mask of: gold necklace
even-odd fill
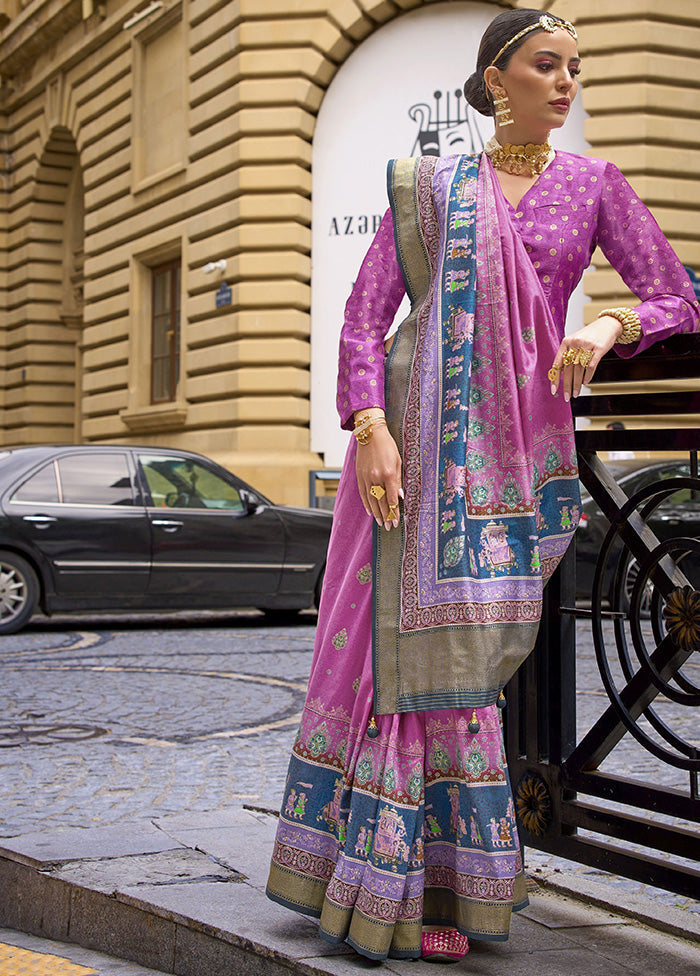
[[[494,136],[484,145],[484,150],[495,168],[519,176],[539,176],[554,158],[555,153],[548,142],[541,144],[514,145],[510,144],[502,146]]]

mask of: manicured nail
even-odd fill
[[[564,394],[564,396],[565,402],[569,402],[570,398],[570,396],[568,392]]]
[[[551,386],[551,393],[554,397],[555,394],[556,396],[557,388],[553,383]]]
[[[384,523],[384,528],[388,531],[391,529],[392,525],[392,523],[388,521]]]
[[[398,518],[394,520],[392,524],[393,524],[394,528],[398,528],[399,524],[399,522]]]
[[[380,528],[382,527],[383,523],[380,517],[376,517],[376,519],[375,519],[377,524]]]
[[[403,500],[405,496],[404,497],[404,492],[402,488],[399,488],[398,490],[398,494],[401,499]]]

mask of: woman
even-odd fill
[[[592,377],[601,358],[612,347],[627,356],[672,333],[697,329],[698,311],[688,277],[644,205],[612,164],[550,150],[547,135],[565,121],[578,88],[579,59],[573,25],[535,10],[511,10],[494,19],[482,39],[476,71],[465,84],[465,96],[476,109],[495,118],[495,134],[481,155],[392,161],[389,167],[390,205],[349,298],[341,341],[338,400],[343,427],[354,430],[339,488],[308,694],[292,757],[267,890],[271,899],[320,919],[320,935],[332,942],[346,941],[366,957],[458,959],[468,950],[468,939],[507,940],[511,913],[528,904],[499,718],[502,687],[534,645],[541,611],[542,589],[572,538],[578,519],[578,485],[570,401]],[[567,302],[598,244],[642,302],[634,309],[610,309],[574,334],[563,338]],[[413,306],[385,360],[383,343],[406,287]]]

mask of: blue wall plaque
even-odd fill
[[[226,283],[222,283],[216,293],[216,308],[221,308],[231,304],[232,302],[232,290]]]

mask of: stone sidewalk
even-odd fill
[[[273,816],[240,807],[211,814],[184,814],[115,827],[75,828],[36,833],[3,840],[0,850],[0,925],[59,943],[71,943],[130,961],[149,970],[186,976],[289,976],[290,971],[308,976],[350,976],[376,966],[344,946],[332,947],[318,937],[315,922],[267,901],[264,889],[276,822]],[[541,872],[533,888],[530,907],[514,918],[509,944],[473,943],[470,953],[454,970],[489,976],[568,976],[579,973],[595,976],[700,976],[700,920],[694,914],[629,897],[620,905],[620,893],[558,872]],[[415,976],[415,962],[389,960],[383,967],[399,976]]]

